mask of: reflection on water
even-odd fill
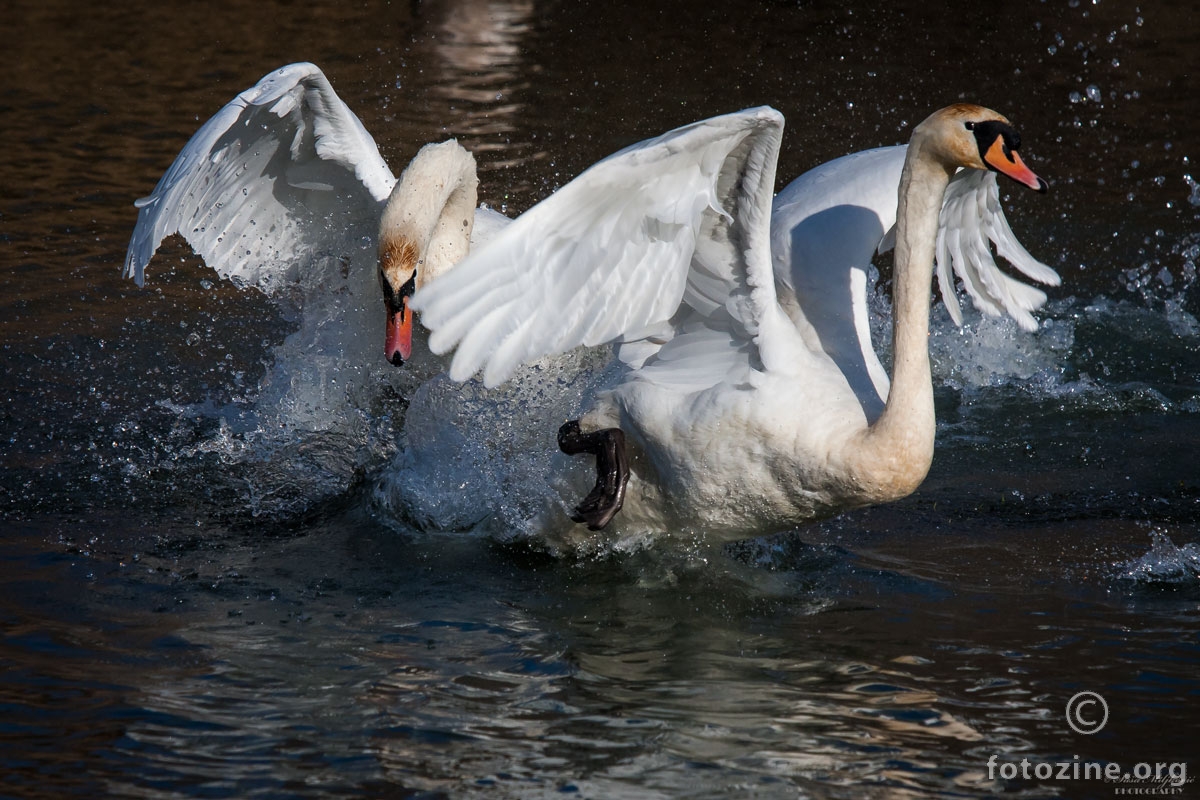
[[[0,116],[9,141],[0,156],[0,358],[5,392],[0,421],[0,707],[5,796],[408,797],[857,797],[1110,796],[1111,785],[989,779],[988,757],[1196,762],[1200,595],[1195,566],[1200,483],[1192,467],[1200,426],[1200,333],[1194,287],[1199,209],[1195,107],[1182,77],[1198,71],[1192,10],[1163,3],[1045,3],[953,18],[921,4],[756,4],[729,11],[683,3],[424,2],[377,7],[135,4],[95,11],[62,0],[18,1],[0,32]],[[271,68],[305,58],[321,65],[397,171],[422,143],[456,135],[480,155],[483,199],[518,212],[619,146],[701,117],[767,101],[788,115],[780,178],[851,150],[898,142],[927,110],[962,97],[1003,109],[1019,123],[1034,167],[1053,184],[1046,198],[1005,200],[1018,235],[1065,276],[1036,336],[978,317],[959,331],[938,311],[931,337],[940,425],[933,473],[913,498],[717,551],[694,543],[558,561],[525,544],[417,533],[380,498],[381,485],[471,514],[491,508],[505,492],[456,492],[451,468],[425,486],[388,471],[392,460],[422,455],[402,421],[410,403],[426,403],[429,425],[456,409],[435,391],[383,390],[343,402],[347,424],[288,428],[261,406],[264,378],[279,374],[285,338],[303,328],[303,311],[224,284],[176,241],[155,259],[146,291],[118,277],[134,209],[200,122]],[[1108,728],[1092,738],[1072,734],[1062,718],[1066,699],[1084,689],[1101,692],[1112,710]],[[538,461],[521,425],[464,446],[460,461],[514,453]],[[294,364],[338,357],[294,344]]]
[[[449,111],[454,120],[452,128],[464,138],[464,145],[477,154],[496,152],[496,159],[487,159],[481,171],[492,170],[520,164],[533,148],[532,142],[512,139],[521,129],[517,122],[526,107],[520,98],[528,92],[539,71],[536,67],[525,63],[528,46],[524,39],[532,34],[533,2],[500,2],[477,0],[447,5],[437,26],[432,49],[439,72],[434,91],[449,102]]]
[[[651,551],[629,559],[564,566],[474,541],[400,539],[349,519],[313,527],[306,537],[233,539],[181,547],[178,533],[107,574],[67,575],[79,553],[35,567],[14,597],[26,597],[25,623],[5,630],[2,655],[25,669],[6,672],[5,701],[15,714],[12,742],[46,742],[21,756],[36,762],[49,787],[76,787],[80,767],[97,790],[136,796],[165,792],[247,796],[285,792],[376,795],[387,787],[471,796],[536,797],[573,789],[587,796],[727,796],[754,787],[766,796],[878,789],[886,795],[992,791],[982,766],[993,751],[1030,756],[1083,748],[1089,757],[1115,757],[1149,735],[1166,756],[1183,757],[1190,739],[1157,731],[1158,725],[1190,726],[1186,706],[1159,707],[1156,721],[1123,714],[1113,741],[1072,742],[1058,714],[1060,688],[1074,685],[1078,663],[1089,663],[1096,684],[1129,705],[1200,692],[1196,681],[1174,669],[1126,672],[1142,653],[1186,658],[1197,644],[1179,642],[1179,603],[1150,598],[1105,599],[1116,583],[1093,553],[1070,556],[1071,569],[1100,568],[1096,577],[1069,576],[1080,588],[1067,588],[1053,541],[959,541],[924,577],[906,576],[894,567],[924,569],[878,538],[870,556],[785,536],[705,558]],[[91,588],[65,626],[32,605],[80,579]],[[977,564],[992,569],[1023,547],[1034,574],[1017,566],[994,569],[989,587],[955,589],[957,572]],[[1119,547],[1127,532],[1108,527],[1104,546]],[[918,535],[893,544],[931,553]],[[1145,624],[1117,634],[1132,609]],[[1051,613],[1064,600],[1074,608],[1070,616]]]

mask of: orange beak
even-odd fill
[[[1002,135],[997,137],[984,155],[984,161],[993,169],[1030,188],[1043,193],[1047,191],[1047,183],[1028,168],[1015,150],[1008,147]]]
[[[381,268],[379,276],[386,311],[385,342],[385,359],[395,366],[400,366],[412,356],[412,342],[413,313],[409,305],[409,300],[415,290],[415,271],[398,290],[395,290]]]
[[[402,297],[400,310],[393,311],[389,306],[387,317],[385,340],[385,358],[394,365],[399,366],[410,359],[412,351],[412,312],[408,307],[408,297]]]

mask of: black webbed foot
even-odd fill
[[[571,516],[575,522],[586,523],[590,530],[599,530],[605,527],[621,509],[629,476],[629,468],[625,450],[625,435],[619,428],[610,428],[583,434],[576,419],[563,424],[558,433],[558,443],[561,450],[568,455],[590,453],[596,456],[597,481],[594,487],[576,507]]]

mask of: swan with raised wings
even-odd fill
[[[406,304],[414,289],[463,258],[469,247],[485,241],[510,219],[485,207],[476,208],[477,181],[474,157],[453,140],[422,147],[397,182],[359,118],[340,99],[321,70],[311,63],[297,63],[277,69],[228,103],[193,135],[150,195],[135,202],[140,211],[125,259],[125,274],[143,285],[145,269],[164,238],[178,231],[211,268],[240,285],[254,285],[270,295],[294,283],[319,284],[335,271],[378,265],[386,310],[385,358],[397,365],[412,354],[412,316]]]
[[[979,106],[960,104],[935,112],[914,130],[890,202],[873,196],[896,182],[876,177],[868,154],[818,173],[780,196],[772,225],[772,192],[784,118],[771,108],[753,109],[689,125],[609,157],[530,211],[413,297],[435,352],[455,350],[449,376],[463,381],[482,369],[485,385],[499,385],[523,362],[583,345],[615,342],[626,369],[614,387],[597,393],[580,419],[566,423],[557,434],[562,451],[596,455],[596,485],[574,511],[574,520],[602,529],[624,508],[622,519],[659,528],[683,526],[728,539],[795,524],[846,508],[901,498],[917,489],[932,463],[935,423],[928,341],[932,278],[939,249],[943,271],[960,232],[938,233],[947,216],[986,217],[958,202],[987,186],[971,172],[995,171],[1040,192],[1047,187],[1018,156],[1019,138],[1003,115]],[[853,272],[887,234],[889,209],[894,209],[893,372],[889,383],[866,335],[865,287]],[[1026,323],[1045,295],[998,273],[987,254],[967,251],[968,290]],[[1052,282],[1056,275],[1032,259],[1014,255],[1015,263]],[[835,194],[794,206],[824,186]],[[1010,248],[1015,239],[993,226],[989,232]],[[835,259],[830,264],[811,263],[817,255]]]

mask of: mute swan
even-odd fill
[[[393,363],[409,359],[411,327],[406,296],[510,223],[506,217],[475,205],[474,159],[454,142],[426,147],[397,183],[366,130],[313,64],[293,64],[272,72],[217,113],[191,138],[150,196],[142,200],[124,271],[142,285],[145,268],[165,235],[178,231],[219,275],[273,294],[298,281],[312,295],[349,293],[356,301],[337,300],[318,310],[315,327],[324,337],[307,336],[290,348],[294,358],[351,363],[367,362],[358,332],[373,326],[365,301],[378,274],[387,306],[385,356]],[[618,266],[664,256],[662,274],[632,274],[629,319],[657,320],[654,330],[637,331],[607,312],[608,328],[597,327],[580,340],[600,343],[621,334],[620,356],[629,371],[623,397],[648,380],[672,382],[712,396],[726,368],[761,370],[759,348],[753,316],[737,310],[748,302],[749,276],[731,271],[737,252],[722,261],[723,235],[746,236],[758,259],[781,122],[765,108],[695,124],[607,159],[536,209],[490,264],[524,247],[534,271],[574,254],[579,268],[601,253],[624,252]],[[889,381],[870,343],[866,309],[867,269],[874,250],[892,246],[897,188],[907,147],[896,146],[850,155],[811,170],[781,192],[771,213],[770,240],[778,301],[809,353],[796,361],[815,361],[814,408],[857,402],[861,409],[846,413],[864,427],[882,415]],[[1003,216],[993,173],[967,169],[951,179],[943,202],[936,246],[938,279],[953,317],[960,319],[950,269],[959,275],[975,304],[988,314],[1009,313],[1026,329],[1037,326],[1029,312],[1044,303],[1045,294],[998,271],[987,242],[1030,278],[1057,285],[1059,277],[1021,248]],[[666,489],[673,474],[684,487],[691,478],[667,464],[660,479],[643,457],[634,470],[649,477],[634,484],[645,495]],[[705,364],[689,358],[688,343],[699,346],[707,336],[718,344]],[[669,285],[663,301],[645,306],[653,291],[637,292],[657,279]],[[724,223],[707,208],[724,202],[736,215],[736,224]],[[330,335],[329,313],[361,315]],[[817,513],[820,486],[803,479],[798,486],[814,486],[810,512]],[[732,286],[737,287],[728,312],[716,313]],[[600,185],[618,190],[601,203],[595,202]],[[754,181],[743,191],[731,183],[743,173]],[[697,252],[690,275],[685,273],[693,241]],[[311,411],[319,415],[324,395],[319,391]],[[723,337],[708,328],[723,324],[731,330]],[[602,417],[598,410],[583,421],[586,428]],[[570,346],[546,340],[547,351]],[[334,367],[314,362],[315,375]],[[525,300],[547,297],[543,286]],[[644,435],[634,426],[636,453]],[[682,285],[687,294],[675,320]],[[455,377],[465,377],[460,358]]]
[[[296,282],[319,285],[325,273],[346,269],[346,261],[378,259],[387,314],[385,356],[391,362],[407,360],[411,352],[411,320],[404,297],[490,238],[510,220],[489,208],[474,208],[477,181],[472,156],[452,141],[422,148],[398,184],[367,131],[314,64],[297,63],[274,70],[225,106],[193,135],[149,196],[137,201],[139,216],[125,258],[124,274],[143,286],[146,266],[165,237],[178,231],[220,276],[273,294]],[[865,304],[857,301],[853,315],[827,298],[853,289],[861,302],[869,259],[895,221],[895,196],[906,146],[900,145],[849,155],[808,171],[779,194],[772,216],[772,250],[786,308],[795,296],[827,349],[841,365],[857,358],[870,366],[871,385],[886,394],[886,377],[866,336]],[[1004,275],[993,265],[987,239],[1021,271],[1041,282],[1057,284],[1057,275],[1025,252],[1004,220],[992,174],[965,170],[950,185],[939,231],[938,275],[943,297],[956,321],[961,322],[949,267],[959,274],[976,304],[988,314],[1008,312],[1026,329],[1036,326],[1028,311],[1044,302],[1045,295]],[[370,279],[375,270],[351,264]]]
[[[997,233],[998,203],[973,171],[994,170],[1040,192],[1047,187],[1018,157],[1019,137],[1003,116],[979,106],[960,104],[936,112],[916,127],[904,157],[896,206],[876,196],[889,184],[864,165],[878,150],[825,170],[780,195],[772,224],[772,192],[784,118],[766,106],[686,126],[604,159],[413,296],[435,353],[457,348],[448,374],[460,382],[482,369],[485,386],[499,385],[523,362],[583,345],[615,342],[626,369],[616,385],[593,396],[582,418],[564,424],[557,437],[563,452],[595,454],[597,483],[572,516],[594,530],[605,527],[624,506],[623,519],[663,528],[682,524],[724,538],[738,538],[857,506],[901,498],[918,488],[932,461],[935,421],[927,338],[935,253],[944,273],[959,232],[938,233],[945,216],[989,217],[993,235],[1014,253],[1011,231]],[[846,261],[812,265],[805,258],[874,248],[886,231],[887,207],[895,208],[893,300],[893,374],[890,387],[866,336],[864,287]],[[1000,275],[993,269],[968,269],[968,287],[1029,325],[1029,310],[1045,299],[1038,291]],[[792,207],[825,186],[841,196],[809,203],[823,212]],[[966,248],[964,261],[992,263],[985,243]],[[1028,256],[1033,276],[1053,282],[1058,276]],[[961,208],[966,197],[995,201],[986,207]],[[836,287],[829,297],[811,296],[811,287]],[[861,238],[841,248],[832,234]]]
[[[145,268],[164,238],[178,231],[209,266],[240,285],[254,285],[271,295],[293,283],[321,283],[325,273],[348,269],[346,261],[370,261],[370,278],[377,258],[387,313],[385,357],[398,365],[411,355],[411,316],[406,309],[407,297],[427,279],[460,260],[470,245],[484,241],[509,219],[487,208],[475,208],[477,183],[474,158],[454,140],[424,147],[397,182],[359,119],[339,98],[318,66],[300,62],[273,71],[226,105],[193,135],[149,196],[135,201],[140,213],[126,254],[124,274],[143,286]]]

